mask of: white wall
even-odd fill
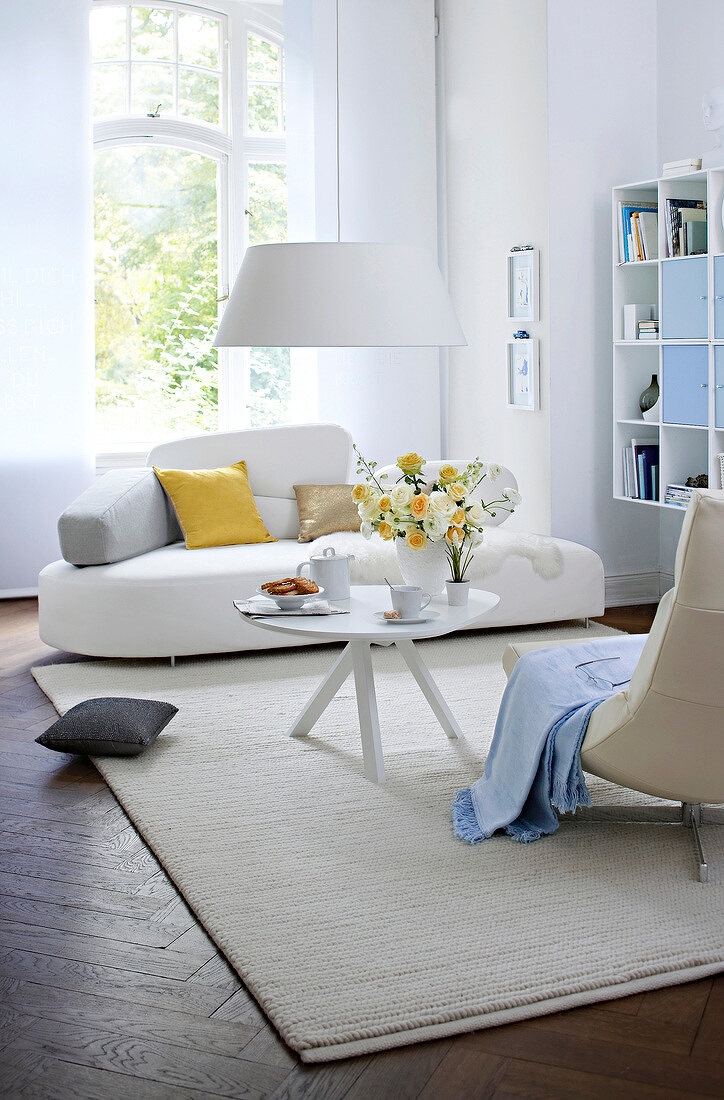
[[[715,86],[724,85],[724,2],[720,0],[688,0],[684,8],[677,0],[658,0],[658,140],[659,168],[666,161],[701,155],[713,148],[712,136],[703,129],[701,102],[704,92]]]
[[[613,501],[611,485],[611,313],[612,305],[611,186],[622,181],[650,178],[656,174],[656,34],[625,34],[621,29],[632,25],[655,28],[656,0],[606,0],[548,0],[548,90],[550,229],[550,298],[552,531],[555,535],[583,542],[601,554],[607,574],[627,574],[659,569],[659,517],[657,511]]]
[[[542,0],[519,0],[514,4],[485,0],[444,0],[440,11],[445,84],[448,256],[450,288],[469,347],[450,349],[449,386],[449,453],[455,457],[480,457],[509,466],[517,475],[524,501],[509,525],[546,533],[550,532],[549,379],[547,247],[548,243],[546,3]],[[533,413],[506,409],[506,342],[518,326],[506,320],[506,257],[511,245],[527,242],[542,249],[541,323],[525,326],[541,340],[541,410]]]
[[[89,152],[88,35],[88,4],[83,0],[34,0],[31,17],[28,5],[8,2],[0,7],[0,96],[3,120],[3,167],[0,177],[0,508],[0,596],[35,589],[39,569],[59,555],[56,530],[57,515],[92,479],[90,434],[92,389],[92,258],[90,246],[91,205]]]

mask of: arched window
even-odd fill
[[[150,5],[99,0],[91,10],[95,168],[96,359],[97,434],[99,450],[143,451],[147,445],[170,435],[285,420],[289,401],[289,354],[287,349],[215,350],[212,346],[219,310],[247,244],[286,239],[286,180],[284,122],[284,66],[281,24],[272,19],[261,24],[258,6],[219,2],[210,7],[170,2]]]

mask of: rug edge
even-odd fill
[[[724,961],[688,967],[677,971],[667,971],[618,984],[547,999],[538,1003],[521,1005],[491,1013],[475,1015],[438,1024],[425,1025],[404,1031],[396,1031],[383,1035],[336,1044],[303,1049],[293,1047],[304,1063],[323,1063],[469,1033],[523,1020],[543,1017],[578,1007],[618,999],[641,992],[646,992],[708,977],[724,972]]]

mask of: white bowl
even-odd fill
[[[259,588],[258,591],[261,595],[265,596],[274,601],[281,610],[297,610],[310,600],[319,598],[325,592],[324,588],[320,587],[318,592],[306,594],[272,595],[266,590]]]

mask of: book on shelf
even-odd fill
[[[659,336],[659,324],[658,320],[651,320],[647,321],[643,320],[638,322],[637,327],[637,338],[640,340],[658,340]]]
[[[619,248],[619,263],[623,263],[658,258],[658,205],[656,201],[627,202],[621,200],[618,205],[619,209],[618,226]]]
[[[707,205],[705,200],[671,198],[665,201],[666,258],[703,254],[706,252]]]
[[[665,494],[664,503],[673,505],[684,508],[688,507],[692,495],[693,489],[684,485],[673,483],[667,486]]]
[[[702,162],[701,158],[686,158],[678,160],[664,163],[662,169],[662,177],[687,174],[701,169]]]
[[[645,442],[632,439],[630,445],[623,448],[623,495],[635,499],[655,501],[659,498],[659,443]]]

